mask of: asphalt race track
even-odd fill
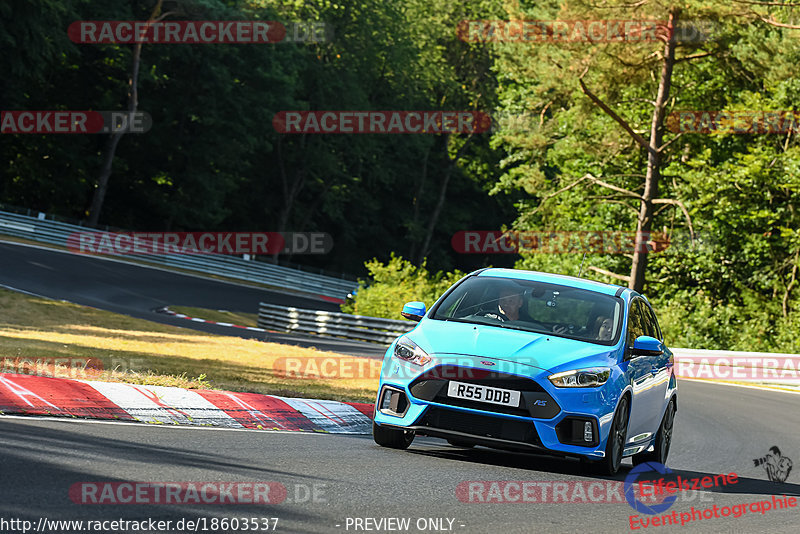
[[[452,447],[439,440],[419,437],[407,452],[380,448],[368,436],[164,426],[26,417],[0,416],[0,517],[31,521],[35,527],[40,520],[168,520],[174,523],[163,532],[196,531],[190,527],[176,528],[177,520],[204,521],[198,532],[243,532],[244,528],[223,528],[212,519],[278,518],[277,532],[446,532],[471,533],[588,532],[632,532],[630,516],[641,520],[677,512],[739,506],[772,499],[773,495],[800,498],[800,465],[796,465],[784,483],[768,481],[766,469],[753,463],[776,445],[794,464],[800,461],[800,395],[680,380],[674,440],[668,466],[683,479],[737,473],[738,483],[701,492],[681,492],[671,508],[654,516],[638,513],[625,500],[599,504],[586,495],[542,503],[540,493],[525,502],[495,502],[509,498],[524,501],[518,490],[508,494],[472,493],[456,490],[477,482],[534,482],[553,491],[556,483],[601,483],[604,495],[619,495],[631,465],[626,461],[620,474],[612,479],[583,474],[577,461],[476,448],[471,450]],[[34,293],[165,323],[209,331],[228,330],[153,313],[155,307],[172,304],[255,312],[259,300],[301,307],[334,308],[326,303],[278,292],[24,246],[0,244],[0,283]],[[287,490],[285,498],[269,504],[211,504],[201,501],[140,504],[85,504],[76,499],[76,483],[136,483],[276,483]],[[797,532],[800,504],[793,508],[690,521],[683,526],[652,526],[635,530],[651,532]],[[327,347],[317,338],[267,335],[270,340]],[[332,340],[330,349],[363,354],[362,344]],[[1,533],[23,531],[16,525],[0,524]],[[249,532],[267,532],[261,523]],[[410,529],[396,528],[407,519]],[[472,502],[481,496],[494,502]],[[73,532],[75,527],[49,531]],[[127,531],[105,527],[103,532]]]
[[[194,329],[220,335],[230,335],[303,346],[314,346],[318,349],[365,356],[382,356],[386,348],[376,344],[330,338],[253,332],[189,321],[164,314],[154,313],[154,309],[170,305],[179,305],[253,313],[257,313],[259,301],[302,308],[337,311],[339,305],[321,300],[240,284],[232,283],[95,257],[75,254],[39,247],[0,242],[0,284],[50,298],[59,299],[161,323]]]
[[[456,488],[463,481],[496,481],[623,482],[630,467],[627,460],[614,480],[582,475],[577,461],[482,449],[457,449],[435,439],[418,438],[407,452],[380,448],[367,436],[351,436],[150,426],[121,423],[103,423],[0,416],[0,448],[3,452],[0,492],[0,515],[38,522],[39,518],[88,520],[212,518],[278,517],[278,532],[400,532],[386,528],[377,530],[354,529],[355,518],[410,518],[410,532],[507,533],[554,532],[630,532],[629,516],[636,514],[627,503],[470,503],[457,499]],[[683,492],[667,513],[728,506],[771,499],[773,494],[800,497],[800,469],[795,469],[785,483],[768,482],[764,468],[754,466],[753,459],[764,455],[771,446],[778,445],[784,456],[799,462],[800,397],[793,394],[683,381],[679,387],[679,406],[669,467],[684,478],[734,472],[739,483],[701,493]],[[277,482],[286,486],[286,501],[270,505],[228,504],[75,504],[68,495],[71,485],[81,482],[130,482]],[[799,507],[726,518],[705,519],[684,525],[641,529],[650,532],[797,532]],[[412,525],[430,518],[444,518],[443,527],[434,523],[421,530]]]

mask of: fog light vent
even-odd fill
[[[383,391],[380,403],[380,412],[392,415],[403,416],[409,407],[408,399],[404,392],[387,387]]]
[[[392,390],[385,389],[380,405],[380,410],[388,410],[391,404]]]

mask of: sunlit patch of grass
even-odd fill
[[[0,372],[9,372],[28,361],[35,374],[35,360],[50,362],[51,366],[44,365],[40,374],[52,373],[49,369],[58,370],[57,376],[128,382],[142,384],[233,390],[292,396],[372,402],[377,388],[377,378],[321,379],[301,379],[282,376],[276,372],[273,365],[278,358],[353,358],[348,356],[305,348],[234,337],[218,336],[144,320],[64,302],[42,299],[0,289]],[[64,366],[52,367],[57,358],[71,358]],[[85,362],[90,358],[89,369],[81,371],[81,361]]]

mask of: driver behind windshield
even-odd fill
[[[521,320],[520,311],[524,302],[522,293],[518,289],[508,286],[500,288],[497,304],[498,312],[491,312],[484,314],[487,316],[503,322]],[[554,325],[551,330],[557,334],[561,334],[567,331],[567,327],[563,325]],[[522,319],[532,323],[530,317],[524,316]]]
[[[520,311],[524,303],[523,296],[519,289],[509,286],[505,286],[500,289],[497,304],[497,312],[489,312],[484,315],[498,320],[502,322],[509,321],[516,321],[521,319],[530,322],[534,322],[526,315],[520,318]],[[565,325],[557,324],[552,327],[552,331],[556,334],[564,334],[568,329]]]
[[[489,312],[484,315],[502,321],[515,321],[520,319],[520,309],[523,303],[523,298],[521,293],[516,289],[512,287],[504,287],[500,289],[496,312]]]
[[[511,288],[504,288],[501,289],[498,301],[498,309],[500,313],[504,315],[510,320],[519,320],[520,316],[520,309],[523,303],[523,298],[521,293]]]
[[[613,323],[611,317],[600,315],[595,322],[595,339],[600,340],[606,341],[610,341],[613,337]]]

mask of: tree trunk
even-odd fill
[[[303,160],[302,166],[293,173],[293,177],[290,184],[286,170],[282,147],[282,138],[279,138],[277,145],[277,153],[282,189],[283,206],[280,211],[279,215],[277,231],[282,232],[286,231],[295,202],[300,193],[304,187],[308,169],[305,157]],[[301,140],[300,152],[306,154],[306,138],[304,135]],[[272,263],[277,263],[280,252],[275,252],[271,258]]]
[[[103,162],[89,212],[88,223],[94,227],[98,224],[113,167],[113,161],[117,147],[125,131],[124,130],[117,132],[112,132],[104,149]],[[138,82],[142,44],[139,42],[134,45],[132,67],[129,82],[128,104],[127,109],[129,123],[132,119],[132,114],[138,109]],[[148,18],[148,23],[159,21],[165,17],[168,13],[159,16],[163,0],[159,0]]]
[[[418,243],[414,234],[417,223],[419,219],[420,207],[427,179],[429,157],[431,150],[430,144],[426,149],[423,157],[421,177],[413,200],[413,214],[410,226],[411,235],[408,259],[413,259],[416,255],[417,245]]]
[[[430,244],[434,230],[443,207],[450,178],[455,164],[451,161],[447,167],[442,181],[437,202],[432,213],[426,230],[426,234],[423,242],[420,248],[418,257],[416,263],[418,265],[422,265],[429,251]]]
[[[437,202],[432,213],[426,230],[426,234],[419,252],[416,263],[417,265],[421,265],[427,256],[434,231],[443,207],[446,197],[447,190],[452,173],[461,157],[472,140],[472,135],[470,135],[459,149],[453,158],[448,158],[448,162],[442,182]],[[446,137],[443,150],[448,151],[448,138]]]
[[[644,286],[648,254],[646,244],[649,238],[653,221],[654,210],[652,201],[658,197],[658,190],[661,168],[661,154],[659,150],[662,145],[663,134],[664,111],[669,96],[672,75],[675,58],[676,41],[674,37],[674,29],[677,23],[678,11],[672,11],[669,17],[662,69],[656,101],[651,124],[651,129],[648,150],[648,159],[644,193],[641,202],[637,225],[636,244],[633,256],[629,284],[629,288],[641,292]]]

